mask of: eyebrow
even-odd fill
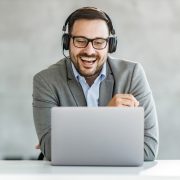
[[[93,39],[108,39],[109,37],[110,36],[106,37],[101,37],[89,38],[85,36],[79,35],[71,35],[71,37],[77,37],[84,38],[92,40]]]

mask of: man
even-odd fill
[[[144,133],[144,160],[153,160],[157,157],[158,143],[158,125],[156,111],[150,87],[149,86],[144,72],[142,66],[138,63],[111,58],[109,54],[116,50],[117,41],[112,23],[108,15],[96,8],[90,7],[85,7],[77,10],[68,17],[63,28],[64,34],[62,39],[63,43],[63,50],[69,50],[69,57],[66,57],[55,64],[35,75],[33,85],[33,111],[35,124],[41,150],[47,160],[51,160],[51,125],[50,112],[52,107],[57,106],[108,106],[129,107],[135,107],[140,106],[144,107],[145,116]],[[66,33],[66,27],[68,24],[68,33]]]

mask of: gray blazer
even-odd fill
[[[47,160],[51,160],[51,124],[50,111],[52,107],[57,106],[86,106],[86,100],[81,86],[76,80],[73,73],[71,63],[69,59],[63,59],[58,62],[47,69],[40,72],[34,76],[33,83],[33,112],[35,125],[41,149]],[[107,64],[107,76],[105,80],[101,83],[100,88],[99,106],[106,106],[110,100],[115,94],[120,93],[124,93],[131,94],[140,102],[140,106],[144,107],[145,114],[144,135],[144,160],[153,160],[156,158],[158,150],[158,124],[155,106],[150,87],[149,86],[144,72],[142,66],[138,63],[127,61],[115,59],[108,57]]]

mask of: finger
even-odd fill
[[[134,99],[135,107],[139,106],[139,102],[133,95],[132,97],[133,101]]]
[[[137,99],[131,94],[116,94],[116,97],[124,99],[130,100],[134,102],[134,106],[136,107],[139,106],[139,101],[137,101]]]
[[[115,97],[120,98],[132,100],[130,99],[134,99],[134,96],[130,94],[116,94]]]
[[[129,107],[134,107],[135,105],[135,104],[134,100],[126,99],[120,98],[116,101],[119,107],[119,105],[121,105]]]
[[[38,144],[34,147],[37,149],[40,149],[40,144]]]
[[[135,103],[135,107],[138,107],[139,105],[139,101],[136,101]]]

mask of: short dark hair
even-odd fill
[[[114,31],[112,25],[112,23],[108,15],[101,10],[97,8],[93,7],[84,7],[79,9],[78,9],[71,14],[66,21],[67,21],[68,25],[68,33],[71,34],[73,26],[75,21],[81,19],[86,19],[90,20],[99,19],[104,20],[107,24],[109,31],[109,33],[114,33],[111,31]]]

